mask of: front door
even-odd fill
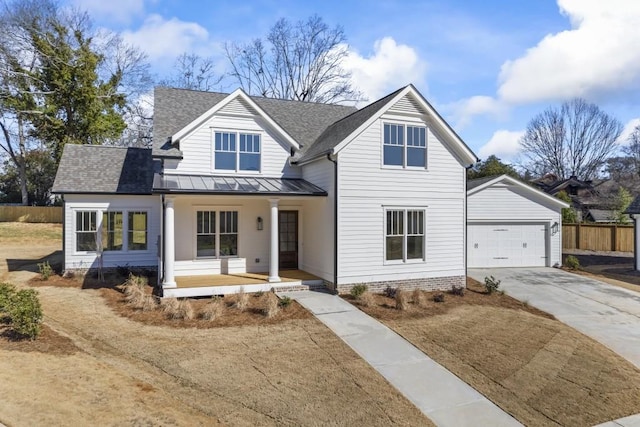
[[[298,211],[287,211],[281,210],[279,214],[279,269],[298,269]]]

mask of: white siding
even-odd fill
[[[468,206],[467,219],[468,223],[485,223],[489,222],[496,223],[544,223],[549,230],[553,223],[557,222],[560,228],[557,233],[548,236],[550,253],[548,267],[561,262],[561,208],[555,207],[541,198],[532,197],[529,193],[518,187],[501,183],[497,183],[470,195],[468,199]]]
[[[99,195],[65,195],[65,211],[64,221],[65,233],[64,237],[65,263],[65,269],[85,269],[98,267],[95,253],[85,253],[76,251],[76,217],[75,212],[79,210],[144,210],[148,212],[148,228],[147,241],[148,249],[144,251],[104,251],[103,256],[103,267],[130,266],[157,266],[158,245],[160,229],[161,201],[160,196],[133,196]]]
[[[409,114],[420,114],[420,109],[416,101],[413,97],[409,95],[405,95],[405,96],[396,102],[388,111],[389,114],[399,113],[402,114],[408,113]]]
[[[244,110],[244,116],[239,115],[242,105],[238,100],[227,105],[222,111],[235,113],[232,115],[217,114],[186,136],[180,142],[180,149],[183,154],[183,160],[165,162],[165,173],[205,175],[215,174],[220,175],[248,175],[255,174],[268,177],[297,177],[301,175],[299,168],[289,164],[290,151],[289,144],[280,137],[258,116],[253,116],[251,111]],[[213,134],[215,130],[232,131],[244,131],[261,134],[261,173],[243,171],[236,172],[220,171],[213,171]]]
[[[321,159],[303,166],[303,178],[328,192],[328,197],[320,197],[306,200],[304,232],[306,241],[305,252],[301,269],[311,273],[330,282],[334,282],[334,164],[326,159]]]
[[[465,220],[464,169],[435,133],[429,129],[427,145],[428,170],[402,169],[391,169],[382,166],[382,127],[384,121],[425,124],[416,117],[385,115],[370,126],[339,154],[339,284],[417,278],[454,276],[465,275],[464,248]],[[384,247],[385,222],[384,206],[403,207],[426,207],[426,261],[417,263],[385,264]],[[405,102],[403,109],[411,109]]]

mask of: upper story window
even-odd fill
[[[411,167],[426,168],[426,128],[421,126],[411,126],[407,125],[384,123],[383,148],[383,164],[387,166]]]
[[[239,171],[260,171],[261,158],[261,143],[259,134],[227,132],[216,131],[214,137],[214,170]]]

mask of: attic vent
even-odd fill
[[[234,98],[236,99],[231,100],[227,105],[220,110],[220,114],[239,115],[244,115],[242,116],[251,115],[257,115],[257,112],[243,100],[239,98]]]
[[[417,102],[413,98],[408,95],[406,95],[396,102],[388,111],[393,113],[410,114],[421,114],[422,112]]]

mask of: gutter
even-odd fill
[[[334,164],[334,276],[334,290],[335,294],[338,294],[338,228],[338,165],[337,160],[331,159],[331,152],[327,152],[327,159]]]
[[[66,268],[66,202],[63,193],[62,196],[62,251],[62,274],[64,275]]]

